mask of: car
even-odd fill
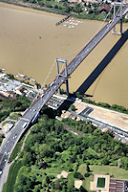
[[[1,169],[0,171],[0,175],[2,175],[3,171]]]
[[[14,140],[17,136],[17,135],[16,133],[13,137]]]
[[[17,134],[15,134],[15,138],[17,138]]]
[[[111,21],[113,20],[109,20],[109,23],[113,22]]]
[[[5,154],[8,155],[9,153],[10,152],[6,152],[5,150]]]

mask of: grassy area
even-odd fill
[[[10,168],[9,173],[7,180],[7,181],[4,185],[2,192],[13,192],[14,187],[16,180],[17,175],[19,171],[22,166],[22,165],[21,161],[17,161],[13,163]]]
[[[119,179],[128,179],[128,170],[125,170],[121,168],[119,168],[115,166],[102,166],[94,165],[90,165],[90,169],[94,172],[93,173],[97,174],[97,173],[101,174],[105,174],[109,173],[112,177]]]
[[[4,121],[2,124],[2,126],[7,125],[5,124],[12,123],[14,126],[15,122],[14,121],[6,120],[8,121]]]
[[[98,178],[97,181],[97,187],[100,188],[104,188],[105,186],[105,178]]]
[[[10,115],[9,118],[13,120],[18,120],[18,118],[22,115],[19,113],[14,113]]]
[[[93,181],[93,175],[96,174],[108,174],[112,177],[118,179],[128,179],[128,170],[124,170],[124,169],[113,166],[101,166],[95,165],[91,165],[89,166],[91,170],[91,174],[88,178],[87,176],[83,182],[83,187],[88,190],[89,190],[90,185],[90,181]],[[78,170],[84,177],[84,175],[86,172],[86,164],[81,164]]]

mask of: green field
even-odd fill
[[[11,166],[9,172],[9,173],[7,181],[4,185],[2,192],[13,192],[14,188],[14,186],[19,169],[20,171],[21,165],[22,167],[21,161],[15,161]]]
[[[100,188],[104,188],[105,186],[105,178],[100,178],[100,176],[97,180],[97,187]]]

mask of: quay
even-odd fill
[[[69,15],[67,16],[59,21],[59,22],[56,23],[56,25],[59,25],[68,19],[71,15]]]

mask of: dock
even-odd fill
[[[68,19],[71,15],[69,15],[67,16],[59,21],[59,22],[56,23],[56,25],[60,25],[61,24]]]

